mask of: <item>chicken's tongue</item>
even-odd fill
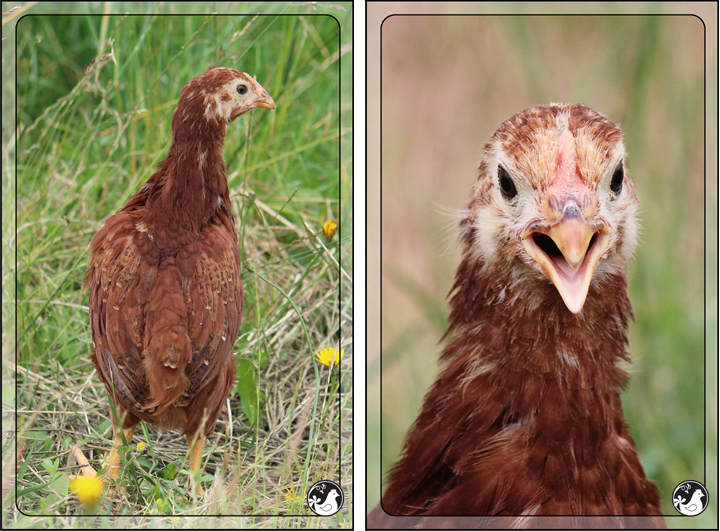
[[[585,267],[573,268],[567,261],[567,260],[560,256],[550,256],[550,259],[561,276],[569,285],[574,285],[582,279],[582,272],[584,272],[586,268]]]
[[[561,275],[565,276],[568,281],[572,283],[577,279],[579,280],[581,268],[574,269],[569,265],[565,259],[561,257],[551,256],[550,258],[551,260],[559,271]]]

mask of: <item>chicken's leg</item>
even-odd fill
[[[190,478],[191,484],[194,480],[194,473],[201,468],[202,460],[202,455],[206,441],[205,434],[201,432],[192,437],[189,433],[186,437],[190,448],[189,461]],[[201,497],[204,496],[204,492],[198,480],[196,491],[196,494]]]
[[[108,455],[106,459],[107,467],[107,471],[104,477],[116,481],[118,478],[118,471],[121,458],[120,454],[117,449],[119,447],[124,445],[123,440],[120,434],[120,430],[115,429],[115,432],[112,451]],[[135,432],[137,425],[122,430],[124,434],[126,443],[129,443]]]
[[[103,468],[107,469],[105,473],[98,478],[104,483],[107,483],[108,479],[115,483],[118,478],[118,471],[121,458],[117,448],[123,445],[123,440],[119,429],[114,428],[114,436],[113,447],[109,454],[103,460]],[[73,454],[81,468],[81,472],[83,476],[94,478],[98,476],[97,472],[89,463],[87,459],[79,448],[73,447]],[[137,425],[121,430],[125,437],[125,442],[128,444],[135,432]],[[114,496],[115,488],[111,486],[109,495]],[[70,479],[74,479],[73,475]]]

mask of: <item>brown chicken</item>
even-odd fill
[[[117,480],[120,457],[116,447],[123,445],[121,427],[128,442],[141,419],[163,430],[181,430],[191,447],[189,461],[191,476],[199,470],[205,441],[213,431],[223,405],[234,383],[235,371],[232,349],[239,332],[243,302],[240,258],[222,152],[227,124],[255,108],[275,109],[275,103],[262,86],[246,73],[219,67],[192,79],[184,88],[172,119],[172,146],[158,170],[119,212],[109,218],[91,242],[90,263],[82,287],[90,290],[89,307],[93,341],[92,360],[120,416],[119,423],[110,410],[114,431],[114,446],[108,457],[107,479]],[[198,483],[197,494],[204,494]]]
[[[628,379],[617,363],[629,360],[625,350],[628,319],[632,317],[625,272],[637,240],[636,213],[638,201],[626,168],[626,156],[619,127],[585,105],[554,105],[529,108],[506,121],[486,145],[473,198],[460,225],[463,253],[451,294],[448,342],[441,358],[446,365],[425,398],[421,413],[408,434],[400,461],[393,467],[381,504],[368,517],[368,528],[416,527],[423,528],[458,527],[665,527],[656,486],[646,478],[622,411],[620,393]],[[454,515],[450,518],[422,518],[429,515]]]

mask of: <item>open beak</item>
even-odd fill
[[[521,235],[525,251],[533,258],[555,286],[569,310],[576,314],[582,310],[593,274],[602,256],[608,248],[610,232],[604,222],[589,222],[579,214],[571,216],[564,216],[557,222],[547,225],[535,224]]]

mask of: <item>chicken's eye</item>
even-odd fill
[[[517,195],[517,191],[515,187],[514,183],[506,170],[502,166],[498,166],[498,180],[503,197],[508,201],[514,199]]]
[[[239,95],[245,95],[248,91],[247,85],[241,84],[239,85],[238,85],[236,89]]]
[[[624,170],[623,165],[621,162],[614,171],[610,185],[611,190],[616,196],[619,195],[622,190],[624,177]]]

